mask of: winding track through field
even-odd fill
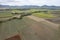
[[[31,19],[27,19],[23,21],[28,25],[28,26],[22,30],[23,39],[26,40],[54,40],[55,36],[55,32],[56,30],[50,26],[45,24],[41,22],[36,22],[33,20],[32,22]],[[26,20],[27,20],[27,21],[26,22]],[[29,20],[29,21],[28,22],[28,20]]]
[[[46,23],[53,28],[58,29],[59,24],[55,24],[55,23],[49,21],[42,18],[40,18],[30,15],[32,16],[26,16],[29,18],[34,20],[38,22],[42,22]]]

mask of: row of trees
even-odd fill
[[[40,12],[48,13],[48,11],[35,11],[31,13],[42,13]]]

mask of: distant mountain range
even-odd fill
[[[50,9],[56,10],[54,9],[60,9],[60,6],[52,6],[43,5],[42,7],[41,5],[41,8]]]
[[[0,5],[0,8],[4,8],[15,9],[15,8],[20,9],[26,9],[35,8],[40,9],[38,8],[47,9],[54,9],[52,10],[56,9],[60,9],[60,6],[49,6],[45,5],[41,6],[34,5],[30,5],[18,6],[14,6],[4,5]]]

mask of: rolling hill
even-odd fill
[[[0,8],[5,8],[14,9],[18,8],[16,9],[28,9],[33,8],[40,9],[38,8],[43,9],[51,9],[55,10],[56,9],[60,9],[60,6],[51,6],[45,5],[41,6],[33,5],[27,5],[19,6],[15,6],[3,5],[0,4]]]

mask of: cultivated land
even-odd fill
[[[21,20],[17,19],[6,22],[0,24],[0,29],[1,27],[0,32],[0,36],[1,40],[6,39],[4,38],[8,38],[15,35],[19,34],[21,36],[22,40],[51,40],[55,39],[55,33],[56,29],[52,28],[48,25],[47,25],[42,22],[37,22],[33,20],[29,19],[31,18],[23,17],[25,18]],[[7,26],[7,24],[8,24],[8,25]]]
[[[22,19],[13,19],[9,21],[3,22],[0,23],[0,40],[5,40],[6,38],[9,38],[16,35],[20,35],[20,36],[22,40],[60,40],[60,38],[59,37],[60,37],[60,34],[59,34],[60,33],[60,30],[59,30],[58,26],[53,23],[51,23],[51,22],[47,21],[44,19],[43,18],[34,17],[34,16],[24,16]],[[10,13],[9,16],[5,16],[8,15],[7,13],[4,17],[9,17],[11,15],[11,16],[14,16]],[[3,16],[1,18],[3,17]],[[10,11],[11,12],[11,11]],[[49,17],[48,18],[49,18]],[[49,23],[48,22],[49,22]],[[59,35],[59,36],[58,36]]]

